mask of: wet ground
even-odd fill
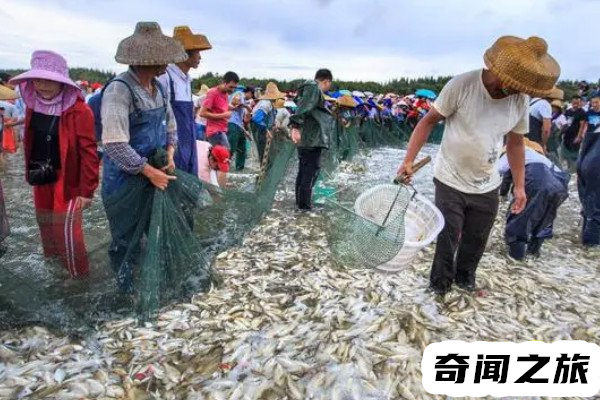
[[[394,275],[373,270],[347,270],[334,263],[327,244],[328,212],[296,213],[292,207],[291,175],[277,196],[274,208],[240,245],[219,255],[215,267],[224,280],[222,286],[165,309],[157,323],[138,327],[132,319],[121,319],[99,325],[93,334],[81,340],[40,328],[0,332],[0,392],[0,397],[36,392],[63,398],[105,398],[272,399],[296,398],[343,399],[442,399],[423,392],[420,371],[421,353],[428,344],[445,340],[486,341],[509,341],[578,339],[600,344],[600,252],[579,246],[579,204],[573,177],[569,198],[561,207],[555,226],[555,238],[544,244],[541,258],[517,262],[507,257],[503,239],[503,222],[508,203],[504,201],[478,272],[478,285],[483,291],[480,297],[455,289],[443,299],[432,296],[427,289],[433,246],[426,248],[415,261]],[[10,252],[1,262],[8,260],[15,269],[31,266],[31,286],[54,270],[43,266],[30,213],[29,189],[19,179],[19,173],[11,169],[1,174],[15,236],[9,239]],[[342,167],[327,185],[368,187],[364,182],[389,181],[394,175],[403,150],[378,149]],[[415,188],[432,199],[431,165],[416,176]],[[87,224],[98,224],[102,214],[91,211]],[[92,225],[88,236],[101,246],[102,234],[95,238]],[[9,273],[0,271],[0,283],[12,278]],[[352,195],[342,195],[340,200],[348,200]],[[433,145],[425,151],[434,155]]]

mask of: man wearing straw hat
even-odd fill
[[[211,49],[212,47],[205,35],[192,33],[191,29],[187,26],[178,26],[174,28],[173,38],[182,44],[188,57],[185,61],[168,65],[165,74],[158,79],[166,90],[176,119],[177,127],[178,144],[174,157],[176,168],[196,176],[198,168],[196,150],[196,130],[194,112],[194,105],[192,97],[191,78],[188,74],[190,70],[198,68],[201,58],[200,52]]]
[[[500,37],[484,54],[486,68],[457,75],[445,86],[431,109],[415,128],[409,142],[406,157],[397,172],[412,175],[413,162],[435,125],[445,119],[445,128],[434,171],[435,203],[445,217],[445,226],[438,237],[430,279],[431,289],[438,294],[445,294],[453,283],[469,291],[474,290],[476,269],[482,256],[497,213],[499,201],[498,191],[501,181],[496,165],[505,135],[508,161],[514,184],[511,212],[518,215],[524,208],[527,202],[524,184],[524,151],[523,136],[529,132],[528,96],[547,97],[557,81],[560,71],[559,65],[547,52],[547,43],[537,36],[526,39],[510,36]]]
[[[554,87],[546,98],[536,97],[532,98],[530,102],[529,117],[529,132],[527,138],[541,145],[546,150],[552,127],[552,112],[551,101],[555,99],[562,100],[565,93],[560,89]]]
[[[267,138],[271,133],[270,128],[275,122],[272,117],[274,108],[273,104],[276,100],[285,98],[285,94],[279,91],[277,85],[273,82],[267,82],[265,93],[258,99],[260,100],[255,106],[252,112],[251,125],[252,134],[257,147],[259,158],[259,162],[263,159]]]
[[[296,205],[299,210],[307,211],[312,209],[312,192],[321,168],[321,154],[323,150],[329,148],[332,134],[335,127],[335,122],[331,113],[326,107],[323,93],[330,89],[333,79],[331,71],[327,69],[321,69],[316,72],[314,80],[305,82],[298,90],[298,107],[296,112],[290,119],[291,135],[293,142],[298,145],[298,152],[299,164],[295,190],[296,194]]]
[[[175,177],[166,173],[175,168],[174,155],[177,142],[177,130],[175,118],[165,90],[156,78],[165,73],[168,64],[184,62],[188,57],[180,42],[163,34],[157,22],[138,22],[133,35],[122,40],[119,44],[115,58],[118,63],[129,65],[129,69],[107,84],[104,90],[101,104],[102,136],[105,152],[102,187],[102,195],[105,203],[124,186],[130,176],[143,174],[157,189],[164,190]],[[118,228],[122,222],[114,216],[107,215],[111,229],[113,241],[109,250],[113,267],[117,276],[117,281],[121,289],[129,294],[133,291],[132,260],[125,259],[134,232],[123,232]],[[152,154],[159,149],[166,149],[168,156],[168,165],[161,169],[151,166],[148,161]],[[135,227],[137,223],[131,222],[130,226]]]

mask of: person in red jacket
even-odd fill
[[[49,51],[35,51],[32,55],[30,70],[13,78],[10,82],[19,85],[21,95],[27,107],[25,125],[24,144],[26,179],[33,187],[34,203],[45,256],[59,258],[73,278],[80,278],[88,275],[89,267],[82,228],[82,210],[89,207],[99,182],[99,163],[94,132],[94,122],[92,110],[85,104],[82,93],[75,83],[69,78],[66,60],[59,54]]]

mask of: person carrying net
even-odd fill
[[[134,34],[120,42],[115,58],[117,62],[129,65],[129,70],[121,74],[107,85],[104,91],[101,105],[102,125],[102,141],[105,146],[105,154],[102,187],[102,194],[111,230],[112,240],[109,251],[112,266],[115,271],[120,289],[127,293],[133,293],[133,267],[135,263],[129,250],[137,225],[135,220],[129,222],[130,229],[123,229],[121,218],[109,212],[109,199],[123,187],[131,176],[141,175],[148,179],[156,189],[164,190],[175,177],[166,173],[175,169],[174,156],[177,140],[177,130],[175,118],[165,90],[156,78],[165,73],[167,64],[183,62],[188,57],[180,43],[174,39],[163,35],[158,24],[154,22],[139,22],[136,27]],[[162,168],[153,167],[149,160],[157,149],[167,150],[167,165]],[[142,208],[140,203],[132,201],[129,205],[134,213],[135,207]],[[135,213],[130,218],[135,219]]]
[[[514,183],[512,213],[521,213],[527,201],[524,184],[524,150],[523,137],[528,131],[528,95],[546,97],[554,87],[560,72],[559,64],[547,53],[547,43],[542,39],[534,36],[526,40],[506,35],[500,38],[485,53],[484,60],[487,68],[461,74],[449,81],[429,111],[417,125],[409,142],[406,156],[397,173],[412,175],[412,165],[419,151],[438,122],[445,120],[444,132],[434,171],[435,203],[444,216],[445,226],[438,237],[430,278],[430,287],[436,293],[442,295],[449,291],[453,283],[469,291],[475,290],[475,272],[483,253],[498,210],[499,200],[498,191],[501,181],[496,165],[506,135],[507,155]]]

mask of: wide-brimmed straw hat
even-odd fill
[[[154,22],[137,22],[134,34],[124,39],[119,43],[115,59],[119,63],[129,65],[138,65],[142,66],[163,65],[185,61],[188,57],[181,43],[174,39],[163,34],[158,23]]]
[[[18,93],[14,90],[10,88],[3,85],[0,85],[0,100],[13,100],[19,98],[19,97]]]
[[[548,95],[547,97],[552,100],[560,100],[560,101],[564,100],[564,91],[560,89],[555,86],[556,87],[553,87],[551,91]]]
[[[69,76],[69,70],[65,58],[59,54],[52,51],[44,50],[37,50],[32,53],[31,64],[31,69],[11,79],[10,83],[15,85],[35,79],[40,79],[49,80],[67,85],[79,90],[79,88],[73,80]]]
[[[205,96],[209,90],[209,88],[206,84],[202,84],[200,88],[196,93],[196,95],[202,97],[200,96]]]
[[[274,103],[274,108],[279,109],[279,108],[283,108],[285,104],[285,100],[282,98],[278,98]]]
[[[193,34],[191,30],[188,26],[175,26],[173,33],[173,38],[180,42],[183,46],[186,51],[191,50],[200,50],[200,51],[212,49],[212,46],[205,35],[201,34]]]
[[[557,81],[560,74],[560,67],[556,60],[547,53],[548,47],[546,42],[537,36],[524,39],[512,36],[502,36],[485,53],[484,58],[485,66],[506,85],[512,89],[535,97],[547,97]]]
[[[337,102],[339,106],[349,107],[352,108],[356,107],[359,104],[350,96],[341,96],[337,98]]]
[[[564,108],[563,107],[563,102],[562,100],[554,99],[556,100],[552,100],[551,105],[552,107],[556,107],[560,109]]]
[[[285,98],[285,94],[279,91],[278,87],[277,86],[274,82],[268,82],[264,93],[260,98],[262,100],[272,100],[283,99]]]

